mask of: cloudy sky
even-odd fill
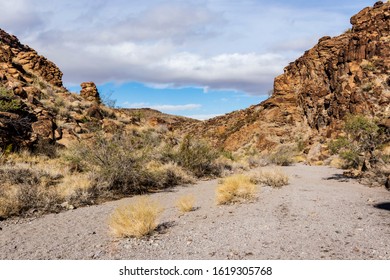
[[[77,92],[82,81],[94,81],[105,98],[115,100],[118,107],[150,107],[164,112],[203,119],[246,107],[264,100],[272,86],[274,77],[282,73],[285,65],[299,57],[325,35],[336,36],[350,27],[349,18],[365,7],[373,5],[375,1],[339,0],[312,1],[306,0],[182,0],[77,0],[0,0],[0,28],[17,36],[23,44],[27,44],[52,61],[63,71],[65,87]]]

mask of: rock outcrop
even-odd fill
[[[22,82],[33,83],[42,80],[56,87],[62,87],[62,73],[55,64],[47,60],[45,57],[38,55],[36,51],[25,45],[22,45],[16,37],[11,35],[0,29],[0,39],[1,43],[0,52],[0,80],[13,80],[15,79]]]
[[[96,86],[95,83],[91,82],[85,82],[81,84],[81,88],[80,95],[82,97],[86,100],[92,102],[99,103],[97,104],[101,103],[100,95]]]
[[[366,8],[351,18],[352,28],[343,34],[334,38],[328,37],[321,38],[316,46],[305,52],[303,56],[291,63],[284,69],[284,73],[275,79],[273,95],[265,101],[250,108],[212,119],[189,128],[182,128],[185,132],[202,134],[211,139],[216,146],[221,146],[228,150],[235,151],[241,149],[246,151],[253,149],[261,152],[273,149],[277,146],[302,141],[307,148],[307,154],[313,145],[318,149],[318,143],[322,143],[339,135],[345,115],[360,113],[380,119],[384,123],[388,122],[390,114],[390,3],[377,2],[374,6]]]

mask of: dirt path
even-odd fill
[[[297,166],[283,168],[290,177],[290,185],[281,189],[261,188],[256,202],[246,204],[225,206],[215,206],[215,191],[217,180],[202,182],[193,186],[179,187],[170,192],[153,194],[152,198],[159,201],[166,208],[160,220],[163,225],[158,233],[146,240],[123,239],[119,241],[108,234],[107,218],[117,206],[131,201],[135,198],[129,198],[96,206],[82,208],[58,214],[50,214],[34,220],[4,221],[0,223],[0,259],[386,259],[390,260],[390,193],[384,189],[373,189],[339,177],[342,171],[326,167]],[[183,215],[175,208],[175,200],[185,194],[194,194],[197,199],[197,210]]]

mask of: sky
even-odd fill
[[[12,0],[0,0],[0,28],[17,36],[22,43],[28,45],[53,62],[62,70],[64,86],[74,92],[79,92],[81,82],[92,81],[96,83],[103,100],[115,101],[115,106],[126,108],[151,108],[167,113],[201,119],[205,119],[258,104],[268,97],[275,77],[283,73],[283,68],[317,43],[318,39],[324,36],[336,36],[350,28],[350,17],[365,7],[374,5],[375,1],[343,0],[314,1],[302,0],[276,0],[272,1],[258,0],[109,0]]]

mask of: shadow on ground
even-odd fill
[[[323,180],[336,180],[340,182],[348,182],[351,178],[346,176],[342,174],[335,174],[329,177],[323,178]]]
[[[374,207],[378,209],[390,211],[390,202],[387,202],[383,203],[375,204]]]

